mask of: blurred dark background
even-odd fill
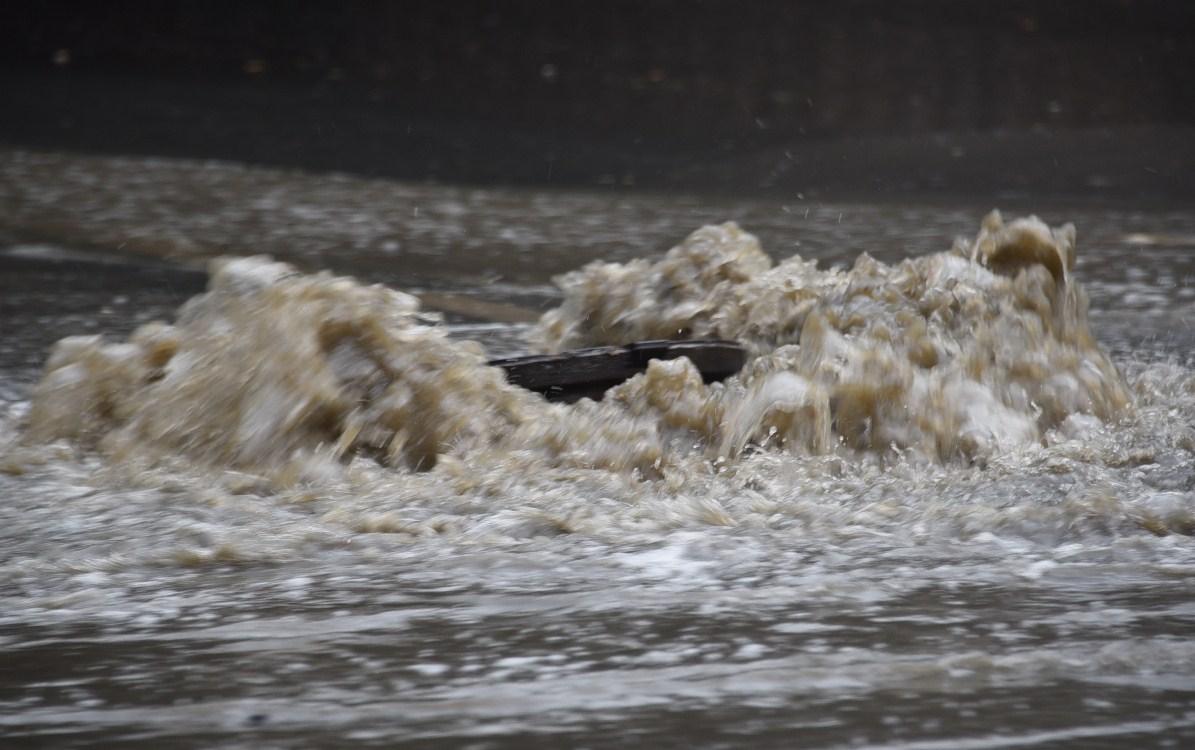
[[[953,0],[798,2],[655,1],[227,2],[195,0],[91,3],[52,1],[0,4],[0,142],[21,147],[214,158],[421,180],[480,183],[604,186],[724,191],[800,191],[815,194],[1049,195],[1079,198],[1183,200],[1195,194],[1195,3],[1178,0],[1059,0],[1052,2]]]

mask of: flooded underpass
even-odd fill
[[[937,202],[876,203],[436,186],[181,160],[94,157],[10,150],[0,153],[0,326],[0,730],[9,746],[237,747],[360,746],[772,746],[934,748],[1185,746],[1195,740],[1195,458],[1195,371],[1190,358],[1195,215],[1188,209],[1036,204],[1011,196],[998,220],[983,207]],[[596,404],[552,405],[508,385],[484,359],[640,336],[664,319],[690,335],[733,337],[750,345],[753,361],[726,385],[704,386],[678,363],[657,367]],[[495,321],[497,309],[556,310],[540,323]],[[418,310],[417,294],[456,300],[436,319]]]

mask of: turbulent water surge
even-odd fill
[[[534,328],[442,321],[396,285],[373,285],[368,251],[354,248],[333,272],[310,272],[312,255],[277,252],[290,231],[298,248],[309,239],[287,219],[258,234],[276,257],[212,257],[206,288],[182,291],[180,275],[149,284],[97,264],[71,277],[71,254],[52,245],[18,244],[1,258],[11,329],[0,383],[0,735],[14,744],[158,746],[667,745],[937,748],[1183,746],[1195,739],[1195,428],[1195,372],[1183,350],[1189,299],[1178,279],[1195,217],[1080,214],[1075,227],[991,214],[963,240],[896,254],[882,240],[959,222],[955,211],[862,209],[872,241],[854,245],[836,235],[850,206],[791,213],[757,240],[748,221],[692,227],[689,204],[642,209],[681,241],[665,253],[627,252],[557,276],[556,304]],[[742,373],[707,386],[686,359],[656,363],[597,402],[558,405],[509,385],[487,357],[656,338],[739,339],[752,353]],[[295,193],[324,189],[300,176],[151,162],[105,165],[125,191],[150,174],[167,194],[193,173],[229,191],[266,182]],[[449,224],[473,208],[513,223],[542,210],[541,232],[582,201],[609,226],[622,210],[586,196],[453,195],[465,208],[435,220]],[[29,222],[47,185],[66,202],[95,165],[84,158],[41,185],[19,169],[27,200],[9,200]],[[1126,272],[1107,238],[1124,236],[1147,252]],[[815,236],[834,237],[837,251],[794,255],[783,248]],[[546,278],[518,277],[510,302],[545,296]],[[140,232],[188,218],[162,215],[125,221]],[[402,188],[434,205],[451,189]],[[80,211],[119,238],[119,218]],[[575,234],[569,254],[605,257]],[[38,372],[23,366],[63,333]],[[56,241],[73,232],[57,207]],[[338,178],[336,195],[359,189]]]
[[[848,270],[821,271],[798,256],[775,266],[754,237],[733,224],[701,228],[657,263],[595,264],[562,278],[566,304],[545,316],[534,336],[550,349],[664,338],[715,337],[746,342],[757,354],[739,377],[706,387],[688,359],[652,363],[647,372],[616,388],[600,405],[554,406],[506,384],[475,343],[451,341],[419,314],[410,295],[325,274],[308,278],[267,259],[215,261],[209,291],[185,304],[175,325],[147,324],[122,344],[91,337],[65,339],[56,346],[33,398],[27,437],[36,442],[65,438],[134,460],[183,455],[211,466],[259,471],[293,481],[314,480],[359,457],[389,467],[434,470],[442,458],[500,466],[516,455],[515,470],[572,468],[634,470],[636,479],[698,471],[709,458],[724,472],[747,449],[778,449],[861,461],[866,451],[886,461],[896,454],[932,462],[973,461],[1027,445],[1049,445],[1053,432],[1113,422],[1130,410],[1128,387],[1088,330],[1086,296],[1068,274],[1075,262],[1074,227],[1051,230],[1034,217],[1006,224],[994,212],[973,243],[890,267],[864,255]]]

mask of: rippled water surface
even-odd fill
[[[458,456],[422,473],[363,465],[325,479],[306,475],[286,486],[242,466],[200,466],[172,453],[153,462],[62,441],[16,446],[50,345],[62,336],[102,333],[117,341],[150,320],[171,320],[184,300],[204,290],[203,262],[214,255],[268,253],[310,271],[326,269],[410,290],[542,311],[561,302],[550,277],[596,259],[656,258],[702,224],[736,220],[777,260],[793,253],[845,268],[863,251],[887,263],[948,249],[956,235],[971,237],[990,206],[828,204],[799,194],[786,201],[418,186],[214,164],[0,152],[0,564],[0,733],[7,746],[245,747],[356,746],[765,746],[928,748],[1077,747],[1185,747],[1195,742],[1195,375],[1189,358],[1195,263],[1195,213],[1135,207],[1001,206],[1079,228],[1076,278],[1090,294],[1092,330],[1123,375],[1134,406],[1116,419],[1071,418],[1027,448],[995,452],[980,462],[928,461],[911,454],[806,453],[761,449],[726,464],[693,460],[659,476],[512,456]],[[452,339],[478,339],[492,357],[526,352],[527,324],[486,321],[457,304],[443,323]]]

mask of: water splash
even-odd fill
[[[316,479],[359,457],[401,470],[429,470],[444,458],[632,471],[641,478],[660,478],[670,468],[736,457],[756,448],[814,454],[912,453],[932,462],[973,461],[1042,442],[1046,433],[1076,414],[1111,422],[1132,405],[1124,380],[1089,332],[1083,289],[1067,274],[1074,262],[1074,228],[1051,230],[1033,217],[1006,224],[993,212],[973,243],[888,266],[862,254],[852,268],[823,270],[797,256],[774,265],[754,237],[732,224],[702,227],[656,263],[594,264],[560,278],[566,302],[544,317],[534,336],[547,349],[665,337],[715,336],[745,341],[755,354],[744,371],[724,384],[705,385],[689,361],[653,362],[646,372],[615,388],[600,404],[553,405],[507,384],[474,343],[449,340],[408,294],[327,274],[305,275],[265,257],[214,261],[209,290],[183,305],[174,324],[147,324],[122,343],[75,336],[58,343],[34,392],[26,436],[34,442],[66,438],[119,459],[182,455],[212,466],[261,471],[283,484]]]
[[[862,254],[851,268],[822,270],[797,255],[774,266],[755,238],[732,223],[701,228],[657,262],[596,263],[557,279],[565,294],[563,306],[545,315],[534,335],[542,347],[555,351],[576,346],[623,343],[641,338],[715,337],[744,341],[758,354],[737,381],[706,393],[721,406],[706,407],[701,420],[718,423],[723,454],[766,441],[821,453],[840,445],[856,450],[913,450],[937,460],[970,459],[1041,440],[1043,434],[1073,414],[1089,414],[1109,422],[1130,408],[1131,399],[1122,376],[1089,332],[1086,294],[1067,274],[1075,259],[1074,227],[1051,230],[1034,217],[1006,224],[993,212],[973,243],[958,242],[950,252],[927,255],[891,267]],[[693,381],[673,388],[658,371],[615,392],[617,399],[664,404],[698,389]],[[655,408],[671,415],[673,406]]]

